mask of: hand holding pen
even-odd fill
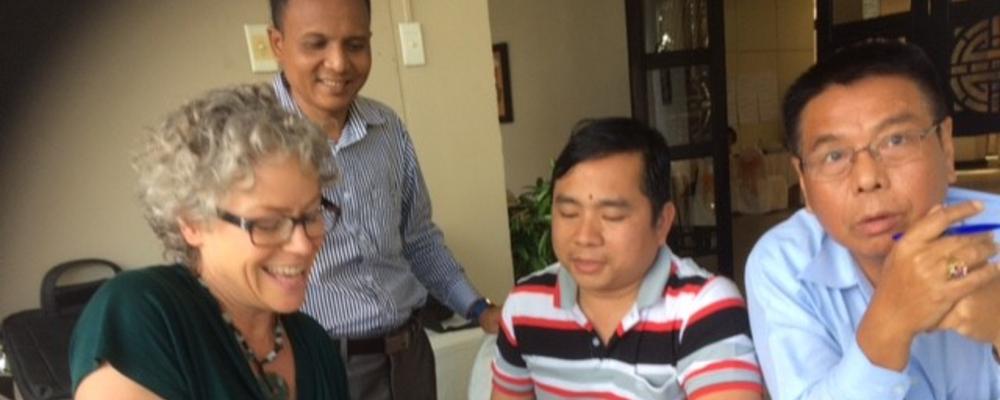
[[[982,212],[985,206],[978,202],[964,202],[946,206],[936,206],[928,213],[915,221],[895,244],[878,269],[869,272],[875,288],[871,306],[885,312],[880,314],[899,330],[901,335],[910,336],[935,328],[957,301],[996,279],[1000,279],[1000,269],[987,261],[998,252],[991,234],[986,233],[972,234],[960,234],[972,228],[957,229],[961,222]]]
[[[997,230],[1000,230],[1000,223],[987,223],[985,224],[966,224],[949,227],[943,231],[942,236],[953,236],[970,235],[989,232]],[[893,235],[893,240],[897,241],[905,234],[901,232]]]
[[[902,359],[886,358],[886,354],[893,356],[898,349],[880,347],[877,352],[883,363],[878,365],[896,369],[904,367],[909,356],[910,345],[916,336],[933,330],[954,328],[941,326],[942,322],[955,305],[975,292],[1000,280],[1000,268],[986,261],[998,251],[991,235],[987,233],[968,235],[943,235],[948,229],[982,212],[985,206],[979,202],[963,202],[958,204],[943,206],[939,205],[910,223],[905,234],[888,249],[888,254],[877,252],[885,247],[874,246],[870,257],[877,260],[866,267],[863,263],[865,254],[857,255],[859,265],[873,285],[874,293],[858,329],[858,344],[869,357],[873,344],[880,343],[877,337],[891,337],[906,345],[899,347],[904,355]],[[953,265],[966,267],[967,275],[955,280],[949,269]]]

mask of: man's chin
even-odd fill
[[[267,304],[269,305],[271,311],[275,313],[284,314],[288,314],[293,313],[298,311],[304,303],[304,298],[297,298],[293,299],[284,299]]]
[[[357,96],[357,92],[351,92],[333,93],[323,88],[310,88],[307,95],[303,99],[314,107],[329,113],[336,113],[346,111]]]
[[[316,102],[322,109],[330,113],[338,113],[347,111],[353,101],[354,97],[347,97],[322,95],[318,98]]]
[[[612,290],[610,281],[599,275],[573,275],[574,280],[579,290],[579,291],[591,293],[599,293],[608,292]]]
[[[890,236],[883,238],[879,237],[875,238],[871,238],[866,241],[861,241],[851,246],[847,248],[855,259],[882,260],[886,258],[891,251],[895,242]]]

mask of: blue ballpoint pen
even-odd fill
[[[948,228],[943,232],[942,236],[965,235],[969,235],[987,232],[1000,229],[1000,224],[969,224],[965,225],[961,225]],[[894,240],[899,240],[903,235],[902,231],[901,233],[894,234],[892,238]]]

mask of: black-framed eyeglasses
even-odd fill
[[[311,239],[317,239],[322,237],[334,227],[341,217],[341,210],[339,206],[324,198],[321,198],[320,207],[305,213],[298,217],[278,217],[249,219],[235,215],[226,211],[217,209],[217,216],[222,220],[239,227],[248,232],[252,243],[258,246],[276,246],[285,244],[290,240],[297,225],[301,225],[307,237]]]
[[[865,146],[857,148],[853,148],[843,144],[837,144],[826,146],[821,146],[811,153],[802,157],[800,163],[802,170],[821,180],[832,180],[844,177],[851,170],[860,151],[867,151],[872,158],[887,167],[899,166],[920,157],[922,140],[931,132],[938,131],[943,121],[939,120],[926,129],[892,133],[880,136]]]

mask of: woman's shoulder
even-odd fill
[[[194,278],[184,265],[176,264],[172,265],[157,265],[127,270],[116,275],[107,283],[113,286],[137,285],[154,287],[159,286],[166,286],[183,285]]]
[[[103,285],[94,295],[88,304],[87,309],[110,307],[126,310],[134,310],[152,306],[159,308],[167,305],[194,301],[193,291],[197,290],[197,282],[184,266],[178,265],[161,265],[129,270],[118,274]]]
[[[190,364],[203,352],[191,350],[201,341],[191,342],[191,338],[205,338],[197,335],[213,324],[195,304],[199,301],[197,281],[182,265],[144,267],[122,272],[104,284],[92,298],[77,321],[70,344],[71,373],[74,389],[87,376],[106,362],[130,379],[165,398],[186,398],[184,390],[187,384],[176,368]]]

